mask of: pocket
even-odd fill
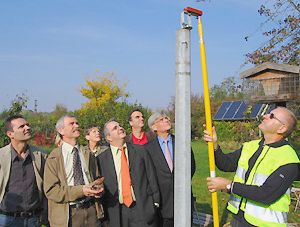
[[[1,214],[0,215],[0,225],[1,227],[16,226],[15,224],[18,224],[13,222],[15,222],[15,217],[5,215]]]

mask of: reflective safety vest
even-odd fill
[[[254,140],[243,144],[243,146],[236,173],[234,177],[234,182],[237,182],[248,185],[254,185],[261,186],[272,173],[281,166],[291,163],[300,163],[299,159],[294,149],[289,144],[278,147],[271,147],[267,145],[264,145],[262,152],[256,161],[252,169],[246,182],[245,181],[245,175],[248,169],[248,164],[249,160],[258,149],[260,140]],[[244,217],[250,224],[261,227],[268,227],[287,226],[287,215],[289,211],[290,197],[290,188],[281,197],[272,204],[268,205],[244,198],[238,195],[231,193],[227,208],[227,209],[236,215],[240,208],[244,213]]]

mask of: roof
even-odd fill
[[[293,73],[298,74],[299,72],[300,67],[298,66],[291,65],[287,64],[280,64],[268,62],[265,62],[265,63],[249,69],[245,71],[240,73],[240,77],[243,78],[252,77],[265,71],[273,70],[278,71],[280,71],[288,73]]]

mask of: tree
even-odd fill
[[[149,109],[144,107],[138,103],[131,104],[126,102],[126,98],[130,95],[126,90],[126,83],[121,84],[117,79],[113,73],[105,73],[105,74],[97,76],[97,79],[93,80],[86,80],[85,86],[81,87],[80,91],[82,95],[88,99],[88,101],[82,105],[80,109],[75,111],[75,114],[80,124],[83,129],[91,125],[96,125],[102,129],[104,125],[109,119],[113,118],[117,120],[125,129],[128,132],[130,128],[128,121],[128,115],[131,110],[138,108],[143,112],[145,119],[149,117],[151,113]],[[80,140],[81,144],[86,142],[83,136],[81,136]],[[146,128],[147,130],[147,126],[145,123]]]
[[[4,130],[5,119],[9,117],[9,116],[18,115],[22,112],[23,109],[27,107],[28,97],[24,94],[22,93],[21,95],[17,94],[15,98],[11,101],[11,104],[8,110],[4,110],[0,115],[0,129],[1,127],[0,134],[0,147],[1,147],[9,143],[9,140],[6,135],[6,131],[5,133]]]
[[[105,123],[112,118],[118,121],[124,128],[128,133],[130,130],[130,126],[128,120],[128,114],[134,109],[139,108],[143,113],[145,119],[148,119],[151,113],[150,109],[144,107],[140,104],[137,103],[131,104],[124,101],[123,102],[119,102],[112,105],[108,104],[105,104],[101,106],[96,108],[92,108],[87,111],[82,111],[78,110],[74,112],[79,122],[82,129],[84,129],[92,125],[97,125],[102,130]],[[82,133],[80,140],[80,144],[85,144],[86,141]],[[148,129],[146,121],[145,123],[145,129]]]
[[[5,110],[1,113],[0,118],[4,119],[5,118],[10,117],[8,116],[19,115],[25,107],[26,108],[27,108],[28,98],[23,92],[21,95],[17,94],[15,98],[11,101],[10,107],[6,110]]]
[[[293,0],[277,0],[273,1],[270,1],[274,4],[270,6],[262,5],[258,11],[261,16],[265,16],[268,20],[263,24],[272,23],[273,28],[269,30],[264,32],[263,35],[268,38],[268,41],[256,50],[251,53],[246,54],[246,63],[251,63],[256,65],[265,62],[270,61],[268,62],[286,63],[295,65],[299,65],[300,47],[299,49],[300,41],[300,5],[299,1]],[[245,37],[246,41],[249,37]]]
[[[204,112],[204,108],[203,97],[198,95],[199,94],[191,94],[191,135],[192,139],[199,138],[202,134],[203,129],[204,117],[205,113]],[[171,119],[171,122],[175,122],[175,97],[173,96],[169,104],[167,112]]]
[[[88,102],[84,103],[81,110],[99,107],[107,103],[114,104],[121,98],[127,98],[130,94],[124,91],[127,85],[126,83],[122,84],[120,84],[118,80],[116,78],[113,73],[106,73],[102,75],[97,75],[97,76],[95,80],[86,80],[86,82],[85,86],[81,87],[80,91],[82,95],[88,99]]]
[[[56,104],[54,109],[51,113],[51,116],[56,119],[54,120],[56,121],[62,116],[68,113],[68,110],[66,106],[62,104]]]
[[[222,81],[220,85],[214,85],[210,90],[210,95],[214,100],[218,104],[225,100],[234,100],[243,98],[244,94],[243,96],[241,81],[237,80],[237,78],[235,77],[227,77]]]

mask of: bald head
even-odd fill
[[[282,116],[282,120],[285,125],[286,125],[287,129],[287,130],[284,134],[285,139],[286,138],[295,130],[297,123],[297,119],[293,112],[288,109],[284,107],[277,107],[277,108]]]
[[[296,128],[297,120],[295,116],[291,111],[284,107],[278,107],[274,109],[269,113],[264,115],[262,121],[259,126],[260,130],[264,133],[264,138],[270,142],[275,142],[285,138],[289,137],[292,132]]]

